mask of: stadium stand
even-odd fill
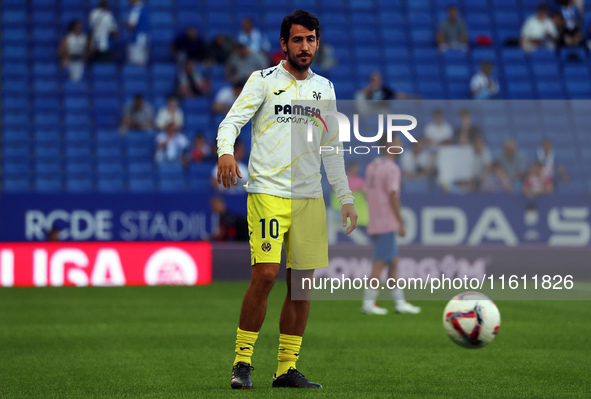
[[[275,44],[282,17],[296,7],[306,8],[320,16],[324,40],[332,45],[337,59],[346,60],[335,67],[328,76],[334,83],[339,99],[353,98],[355,91],[366,85],[368,74],[378,69],[394,90],[419,93],[424,99],[469,99],[469,79],[484,60],[494,62],[503,99],[591,99],[591,64],[586,49],[565,49],[558,52],[540,50],[527,56],[520,48],[503,46],[507,40],[518,38],[522,21],[535,10],[538,0],[333,0],[311,1],[273,0],[145,0],[151,14],[152,43],[150,64],[145,68],[118,63],[89,65],[81,83],[71,83],[58,63],[57,48],[68,23],[75,18],[85,21],[96,2],[89,0],[3,0],[1,4],[1,70],[2,92],[0,158],[2,190],[15,192],[31,190],[84,192],[210,190],[209,175],[212,166],[170,169],[152,164],[154,138],[134,131],[122,137],[117,131],[123,106],[135,93],[142,93],[151,104],[161,104],[174,87],[177,69],[169,50],[170,43],[180,28],[195,24],[209,41],[219,32],[235,38],[243,16],[256,15],[261,27]],[[544,136],[555,140],[556,152],[574,166],[579,161],[590,162],[588,126],[591,119],[577,116],[568,130],[554,119],[542,122],[533,135],[518,134],[517,141],[531,154]],[[223,66],[216,66],[207,73],[214,89],[209,97],[186,100],[182,104],[186,117],[185,123],[189,137],[201,130],[210,141],[214,138],[220,118],[210,112],[215,89],[225,85]],[[449,51],[442,55],[437,53],[433,36],[450,4],[458,5],[471,33],[471,48],[469,52]],[[573,184],[558,191],[576,193],[591,190],[591,169],[572,166]],[[524,127],[527,121],[508,118],[482,121],[484,128],[503,129],[511,126]],[[123,0],[111,2],[116,21],[125,21],[130,4]],[[474,42],[480,35],[492,38],[492,46],[478,47]],[[411,192],[423,192],[433,189],[424,183],[412,183]],[[502,138],[487,136],[488,144],[498,150]],[[587,15],[591,14],[591,3],[587,1]]]

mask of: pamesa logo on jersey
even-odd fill
[[[318,127],[326,129],[326,125],[322,118],[320,109],[314,107],[299,105],[275,105],[274,110],[277,117],[277,122],[282,123],[286,123],[307,124],[311,121],[315,122]],[[318,95],[318,99],[320,99],[319,93],[313,92]],[[314,125],[312,123],[308,126]]]

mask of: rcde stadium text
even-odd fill
[[[32,241],[46,241],[46,233],[57,220],[68,226],[60,231],[61,239],[74,241],[95,240],[99,241],[120,240],[126,241],[163,239],[174,241],[187,239],[196,240],[205,239],[209,234],[206,228],[206,214],[201,212],[188,214],[180,211],[173,211],[167,214],[159,212],[143,211],[126,211],[121,214],[119,219],[121,228],[114,238],[114,216],[111,210],[98,210],[91,212],[84,210],[55,210],[47,214],[37,210],[31,210],[26,213],[25,219],[26,231],[26,239]]]

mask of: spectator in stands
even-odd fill
[[[219,114],[225,115],[230,109],[240,94],[245,83],[246,82],[240,81],[235,81],[232,85],[226,86],[221,89],[216,95],[212,109],[214,113]]]
[[[269,53],[271,45],[266,35],[261,32],[255,27],[253,21],[250,17],[245,17],[242,22],[242,29],[237,38],[238,43],[242,44],[248,47],[252,53],[261,53],[265,55]]]
[[[143,94],[136,94],[131,102],[127,104],[124,110],[120,130],[121,133],[126,133],[128,129],[150,132],[153,127],[154,114],[152,106],[144,100]]]
[[[473,184],[474,190],[479,191],[486,175],[485,171],[486,172],[490,167],[493,160],[491,153],[484,141],[481,137],[475,140],[472,146],[474,154],[473,159]]]
[[[524,51],[529,52],[544,47],[549,48],[553,48],[558,35],[554,24],[548,14],[548,10],[547,5],[543,4],[538,7],[537,12],[526,20],[522,28],[521,35],[521,44]]]
[[[156,137],[156,141],[157,147],[155,157],[155,161],[160,163],[165,162],[182,162],[185,157],[190,145],[189,141],[185,135],[179,132],[175,123],[172,122],[167,125],[166,131],[159,133]]]
[[[381,111],[388,112],[390,108],[389,104],[371,104],[367,101],[385,101],[395,99],[404,100],[417,99],[421,97],[411,93],[398,92],[392,89],[383,82],[381,73],[376,71],[369,76],[369,85],[356,93],[356,102],[359,114],[363,115],[367,115],[371,113],[378,113]],[[379,109],[383,107],[383,110]]]
[[[231,212],[227,210],[225,202],[222,197],[213,197],[210,202],[210,207],[213,214],[216,215],[218,220],[217,227],[209,238],[212,241],[247,241],[249,238],[247,221],[244,217]]]
[[[93,61],[98,62],[109,62],[114,60],[114,54],[110,47],[110,37],[118,35],[118,27],[114,17],[109,7],[107,0],[100,0],[97,7],[91,11],[89,18],[89,24],[92,30],[91,39],[91,50]]]
[[[170,123],[174,123],[179,129],[182,129],[184,122],[184,115],[182,109],[179,108],[177,98],[173,95],[169,95],[166,100],[166,104],[160,108],[157,114],[155,122],[157,129],[164,130]]]
[[[433,113],[433,121],[428,124],[425,128],[425,136],[427,143],[429,147],[436,147],[442,145],[450,144],[452,142],[454,134],[452,126],[445,120],[444,115],[442,110],[436,109]]]
[[[241,80],[247,80],[253,71],[266,68],[268,65],[267,61],[260,53],[252,52],[248,47],[243,44],[237,44],[235,47],[226,64],[226,79],[230,81]]]
[[[566,29],[570,31],[580,30],[583,23],[583,19],[579,10],[574,0],[558,0],[560,7],[560,13],[565,21]]]
[[[127,21],[126,26],[132,33],[131,41],[128,46],[128,61],[129,63],[142,66],[147,64],[149,59],[149,43],[150,39],[149,28],[149,14],[147,9],[141,0],[129,0],[132,7]]]
[[[509,177],[512,181],[522,180],[526,173],[527,163],[525,156],[522,152],[518,150],[516,142],[512,139],[507,139],[504,144],[503,151],[498,160]]]
[[[207,47],[204,41],[199,34],[197,28],[193,27],[189,27],[189,28],[179,33],[174,40],[171,46],[171,51],[175,59],[180,66],[184,65],[186,60],[191,60],[197,62],[203,62],[207,56]]]
[[[554,189],[552,179],[547,175],[543,174],[543,168],[542,164],[538,161],[534,161],[531,165],[528,173],[522,186],[523,192],[526,196],[532,198],[543,194],[547,194],[552,193]]]
[[[348,181],[350,189],[353,192],[363,190],[365,183],[364,179],[359,174],[359,168],[357,162],[351,162],[348,164],[347,173]]]
[[[213,41],[209,44],[208,51],[208,60],[213,63],[222,64],[226,64],[231,54],[234,45],[231,39],[225,35],[219,34],[214,37]]]
[[[459,111],[460,126],[456,129],[455,133],[454,142],[459,145],[464,145],[473,144],[477,139],[482,137],[482,132],[479,126],[473,124],[471,111],[468,109],[463,109]]]
[[[211,82],[205,78],[193,60],[187,59],[184,64],[184,68],[181,69],[178,76],[178,95],[184,98],[191,98],[191,97],[208,95],[211,90]]]
[[[480,71],[473,76],[470,84],[471,94],[474,99],[492,99],[499,93],[499,87],[497,81],[492,75],[494,66],[492,62],[484,61],[486,62],[482,62]]]
[[[68,32],[61,42],[58,52],[63,66],[68,68],[69,73],[69,77],[72,82],[77,82],[82,79],[84,72],[84,67],[88,57],[89,40],[87,36],[83,31],[83,27],[81,21],[75,20],[68,25]]]
[[[410,151],[406,148],[401,155],[400,162],[404,179],[425,179],[430,178],[433,174],[434,163],[433,157],[425,148],[424,141],[420,138],[417,143],[412,144]]]
[[[239,177],[236,185],[232,185],[230,189],[225,189],[222,184],[218,184],[218,168],[216,164],[212,170],[211,179],[212,187],[218,192],[228,194],[242,194],[246,192],[244,186],[248,181],[248,167],[243,161],[246,155],[246,149],[243,143],[239,140],[236,140],[234,148],[234,157],[238,166],[239,172],[242,177]]]
[[[553,141],[547,138],[543,140],[541,145],[537,151],[537,159],[542,165],[543,170],[543,174],[548,176],[552,179],[554,179],[557,171],[559,175],[562,182],[568,182],[569,178],[565,166],[557,164],[555,152],[553,148]]]
[[[468,31],[466,25],[459,15],[459,9],[455,6],[450,6],[447,11],[448,15],[447,19],[440,24],[436,37],[436,40],[440,50],[445,51],[450,49],[463,50],[467,50],[468,40]]]
[[[206,161],[212,158],[213,153],[211,146],[207,141],[203,133],[199,133],[195,135],[190,153],[186,160],[186,163],[197,163]]]
[[[584,46],[584,36],[582,31],[578,25],[572,29],[568,28],[565,20],[562,14],[558,13],[554,13],[552,17],[553,22],[556,28],[558,35],[556,41],[556,45],[559,47],[573,47]]]
[[[511,179],[506,174],[501,163],[496,161],[486,168],[485,175],[481,187],[481,192],[496,193],[500,193],[504,192],[509,193],[513,190]]]
[[[334,56],[334,51],[332,46],[328,44],[323,42],[321,46],[319,46],[311,66],[314,70],[322,75],[328,74],[330,70],[337,62]],[[282,54],[283,58],[285,56]]]

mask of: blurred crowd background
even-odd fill
[[[0,149],[1,190],[8,192],[199,192],[207,198],[221,190],[215,181],[217,128],[252,71],[277,64],[283,57],[279,44],[279,28],[283,17],[297,7],[316,13],[321,23],[321,47],[311,69],[333,81],[339,99],[355,100],[362,111],[368,100],[521,100],[473,112],[470,107],[430,106],[424,123],[416,132],[420,144],[406,146],[400,161],[408,193],[508,192],[534,196],[555,193],[591,193],[591,120],[585,100],[591,99],[591,69],[588,41],[591,37],[591,8],[583,1],[563,0],[541,3],[537,0],[367,0],[305,1],[277,0],[2,0],[1,68],[2,86]],[[250,146],[250,125],[244,127],[234,154],[245,172]],[[362,189],[365,162],[353,156],[347,166],[352,186]],[[468,176],[447,171],[461,159]],[[230,193],[244,193],[240,185]]]

